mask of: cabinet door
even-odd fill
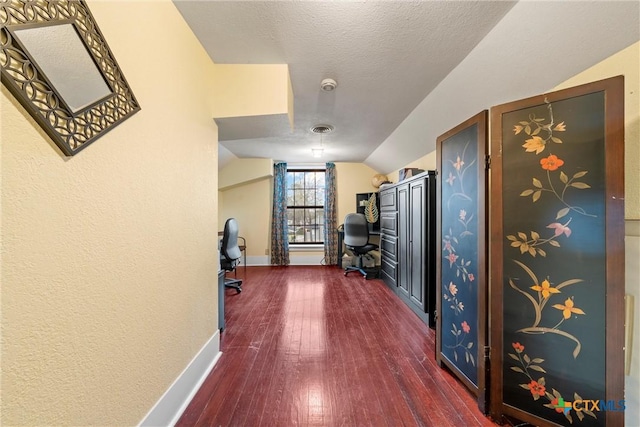
[[[381,234],[393,237],[397,237],[398,228],[397,221],[397,214],[395,211],[391,212],[382,211],[380,214],[380,228]]]
[[[398,258],[397,281],[398,290],[408,298],[410,294],[411,270],[410,254],[409,215],[409,184],[399,185],[397,189],[398,223]]]
[[[391,236],[383,233],[380,237],[380,251],[384,259],[395,262],[397,261],[397,237]]]
[[[421,311],[426,311],[425,253],[426,235],[426,220],[427,216],[426,207],[426,195],[425,180],[421,179],[410,184],[409,228],[409,258],[410,262],[409,269],[410,274],[409,291],[411,302],[417,306]]]
[[[397,211],[396,202],[396,190],[397,189],[393,188],[388,189],[380,190],[379,194],[380,196],[380,211]]]
[[[397,288],[396,282],[397,270],[397,263],[383,257],[381,260],[381,271],[382,279],[389,288],[395,292]]]

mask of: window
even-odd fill
[[[302,244],[324,244],[324,218],[325,182],[325,169],[287,170],[287,204],[288,238],[289,243]]]

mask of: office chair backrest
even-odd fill
[[[368,242],[369,236],[368,224],[364,215],[359,213],[350,213],[345,217],[344,226],[344,244],[348,246],[359,247],[365,246]]]
[[[233,218],[229,218],[225,223],[222,242],[221,247],[221,253],[226,259],[230,260],[236,260],[241,258],[241,252],[238,243],[238,237],[239,229],[237,221]]]

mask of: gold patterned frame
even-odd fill
[[[35,0],[0,0],[0,49],[1,81],[13,95],[52,139],[65,155],[71,157],[141,109],[84,0],[67,0],[57,1]],[[16,36],[16,30],[50,26],[61,24],[71,24],[110,90],[110,94],[76,111],[71,109],[28,51]]]

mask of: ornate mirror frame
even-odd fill
[[[52,2],[44,0],[25,1],[21,0],[2,0],[0,4],[0,49],[1,81],[13,95],[52,139],[65,155],[71,157],[141,109],[84,0],[65,0]],[[108,94],[74,111],[55,86],[16,34],[17,31],[35,28],[41,28],[70,23],[110,91]]]

